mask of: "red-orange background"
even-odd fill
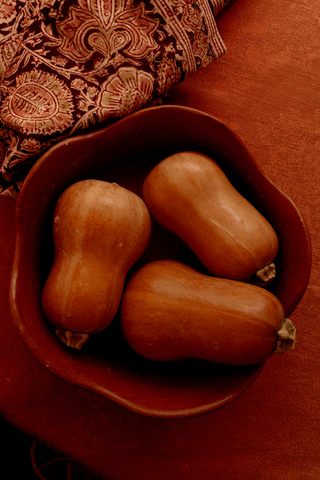
[[[196,418],[181,420],[163,420],[146,418],[133,413],[97,395],[68,385],[54,377],[35,361],[22,342],[9,314],[8,299],[9,278],[13,252],[13,230],[14,200],[0,197],[0,276],[1,280],[0,357],[1,384],[0,395],[0,414],[9,422],[28,434],[36,437],[106,480],[320,480],[320,425],[319,403],[320,393],[319,326],[320,286],[319,281],[320,177],[320,0],[233,0],[218,18],[219,30],[228,48],[227,54],[174,89],[168,99],[168,103],[191,106],[210,113],[227,123],[242,139],[266,175],[295,202],[307,222],[312,240],[313,264],[309,287],[300,304],[291,317],[298,331],[298,340],[295,352],[270,358],[257,381],[239,399],[221,410]]]

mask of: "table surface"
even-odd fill
[[[226,123],[240,136],[265,174],[294,201],[305,219],[311,235],[313,260],[310,282],[306,293],[291,318],[297,328],[298,340],[295,352],[270,358],[256,382],[237,400],[220,410],[200,417],[178,420],[151,419],[135,414],[96,394],[68,385],[45,370],[28,352],[10,318],[8,300],[9,281],[14,245],[14,199],[0,197],[0,276],[1,280],[0,353],[0,415],[10,423],[105,480],[225,480],[307,480],[320,478],[320,409],[320,358],[318,354],[320,291],[319,275],[320,229],[320,87],[320,0],[233,0],[218,17],[218,28],[229,50],[224,56],[171,91],[167,103],[193,107],[212,114]]]

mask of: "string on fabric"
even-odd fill
[[[61,461],[66,462],[67,470],[66,475],[66,480],[71,480],[72,472],[72,466],[70,462],[61,457],[58,457],[54,458],[40,466],[38,466],[36,460],[35,455],[35,451],[36,445],[40,442],[34,441],[32,444],[30,453],[32,465],[35,473],[41,480],[47,480],[49,479],[40,472],[50,465],[54,463],[59,462]]]

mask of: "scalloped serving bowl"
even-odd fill
[[[36,359],[50,372],[73,385],[98,393],[137,413],[158,418],[184,418],[212,411],[233,401],[253,383],[263,368],[263,364],[243,367],[226,366],[191,359],[179,362],[161,363],[145,360],[133,352],[122,337],[117,316],[105,331],[92,336],[80,351],[70,349],[60,342],[42,314],[41,305],[42,290],[53,260],[53,247],[51,225],[53,209],[60,195],[72,183],[87,178],[95,178],[118,183],[140,195],[143,180],[154,165],[170,154],[184,150],[198,151],[206,154],[218,162],[235,186],[269,221],[277,232],[280,248],[276,259],[277,277],[267,286],[282,302],[287,317],[292,313],[306,290],[310,275],[311,259],[309,234],[305,223],[293,202],[262,174],[242,142],[228,127],[212,116],[193,109],[177,106],[160,106],[140,111],[102,130],[63,141],[44,154],[29,173],[18,197],[16,209],[16,244],[10,291],[11,314],[25,344]],[[202,268],[183,242],[154,224],[152,237],[146,251],[138,262],[136,268],[149,261],[161,258],[169,258],[188,263],[196,268]]]

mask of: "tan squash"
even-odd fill
[[[148,209],[141,198],[117,184],[96,180],[85,180],[74,184],[65,190],[59,199],[55,208],[53,218],[53,232],[55,251],[54,262],[43,291],[42,306],[45,317],[57,328],[56,333],[67,345],[79,349],[88,338],[90,333],[103,330],[112,322],[120,303],[126,276],[130,268],[142,254],[148,243],[151,231],[151,221]]]
[[[273,294],[261,287],[233,280],[217,278],[201,274],[190,267],[178,262],[166,260],[149,263],[136,272],[130,280],[123,294],[120,313],[123,335],[134,350],[145,358],[158,361],[174,361],[190,358],[196,358],[224,364],[241,365],[253,365],[264,361],[273,353],[293,349],[295,342],[295,329],[290,320],[284,318],[284,312],[281,303]]]
[[[169,157],[158,164],[147,176],[143,185],[143,198],[155,220],[161,225],[181,238],[214,276],[246,281],[255,275],[263,282],[269,282],[275,275],[274,260],[278,251],[278,238],[270,223],[234,188],[220,167],[211,158],[196,152],[180,152]]]

